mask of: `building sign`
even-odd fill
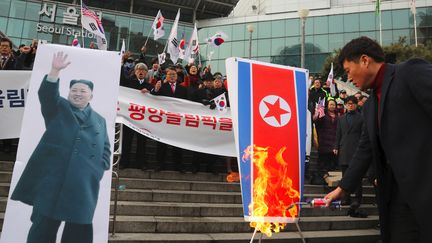
[[[49,20],[43,23],[38,23],[36,27],[37,32],[52,34],[56,34],[72,36],[93,38],[97,37],[94,34],[82,29],[71,27],[72,26],[80,27],[81,25],[79,24],[80,8],[76,6],[69,6],[61,13],[62,23],[63,25],[58,24],[58,23],[54,25],[56,18],[56,14],[58,9],[56,4],[43,3],[40,11],[39,12],[39,17],[47,16]],[[102,21],[102,11],[95,12]]]

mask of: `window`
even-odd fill
[[[31,20],[38,21],[39,19],[39,13],[41,6],[42,5],[38,3],[28,2],[27,1],[27,5],[25,13],[25,19],[27,20]]]
[[[315,45],[314,53],[329,52],[329,36],[327,35],[315,35],[314,38],[314,47]]]
[[[37,22],[31,21],[24,21],[22,34],[22,38],[30,38],[28,39],[35,38],[37,35],[37,29],[36,31]]]
[[[6,35],[10,37],[14,37],[21,38],[22,31],[23,27],[23,20],[15,19],[9,19],[9,22],[7,28]]]
[[[258,38],[267,38],[271,37],[271,22],[269,21],[265,21],[267,22],[260,22],[259,21],[257,30],[258,32]]]
[[[320,17],[315,17],[314,24],[314,34],[327,34],[329,30],[328,29],[328,16],[324,16]]]
[[[344,32],[355,32],[359,31],[359,14],[355,13],[357,14],[345,14],[343,20]]]
[[[281,55],[281,53],[285,47],[285,38],[276,38],[271,40],[271,55],[273,56],[277,55]]]
[[[271,23],[272,35],[270,36],[275,37],[284,37],[285,35],[285,21],[283,20],[280,20],[276,21],[272,21]]]
[[[265,39],[263,40],[258,40],[258,56],[270,56],[271,46],[271,40],[269,39]],[[255,40],[254,42],[256,42]]]
[[[235,41],[236,40],[245,40],[246,26],[245,24],[236,24],[238,25],[233,25],[232,30],[233,28],[233,34],[231,40]]]
[[[244,41],[234,41],[236,42],[232,42],[232,56],[237,57],[244,57],[246,56],[245,51],[246,49],[246,53],[248,51],[249,43],[250,42]]]
[[[287,19],[286,22],[286,36],[293,36],[300,35],[300,24],[299,19]]]
[[[343,16],[341,15],[335,15],[333,16],[329,16],[329,33],[343,33],[343,24],[342,26],[343,20]]]
[[[8,16],[9,14],[10,4],[10,0],[0,0],[0,16]]]
[[[405,28],[409,28],[409,20],[412,19],[412,15],[409,9],[402,9],[400,10],[393,10],[392,13],[392,18],[393,28],[396,29]]]
[[[10,10],[9,15],[9,17],[20,18],[24,18],[25,11],[25,7],[26,3],[23,1],[19,1],[15,0],[11,2]]]
[[[376,15],[375,12],[366,12],[368,13],[363,13],[359,14],[360,18],[360,31],[369,31],[374,30],[376,29],[375,16]]]

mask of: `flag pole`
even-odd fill
[[[380,4],[381,6],[381,0],[376,0],[378,1],[379,11],[379,27],[380,43],[381,47],[382,45],[382,18],[381,14],[382,16],[382,13]]]
[[[149,34],[147,36],[146,40],[144,44],[144,47],[146,47],[149,37],[150,37],[152,28],[150,28]]]
[[[414,24],[414,30],[415,40],[415,44],[416,48],[418,46],[417,35],[417,31],[416,14],[416,4],[415,0],[412,0],[412,4],[411,9],[413,14]]]
[[[201,61],[200,52],[198,52],[199,65],[201,66]]]
[[[84,35],[84,28],[82,23],[82,19],[81,21],[81,25],[82,31],[81,35],[82,39],[82,43],[83,43],[82,47],[85,48]],[[82,0],[80,0],[81,8],[80,7],[81,12],[80,10],[81,14],[81,19],[83,15],[82,12],[82,7],[83,9],[82,4]]]

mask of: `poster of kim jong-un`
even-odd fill
[[[44,44],[39,48],[31,78],[28,96],[25,109],[16,162],[14,168],[0,243],[105,243],[108,239],[109,209],[114,131],[121,61],[120,53],[56,45]]]

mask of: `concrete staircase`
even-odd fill
[[[209,173],[185,174],[167,171],[159,172],[124,169],[120,173],[118,213],[114,236],[110,235],[109,243],[167,242],[202,243],[225,242],[250,242],[253,230],[243,219],[240,190],[239,183],[226,183],[224,174],[214,175]],[[378,223],[377,208],[373,205],[374,199],[373,187],[365,186],[364,191],[365,196],[362,208],[369,214],[368,218],[361,219],[346,216],[348,207],[344,207],[340,210],[320,209],[304,207],[301,212],[302,217],[299,223],[307,242],[339,242],[360,243],[376,242],[379,238],[379,230],[374,229]],[[13,162],[0,162],[0,227],[2,226],[13,166]],[[263,235],[263,242],[301,242],[299,235],[296,230],[295,225],[289,224],[283,232],[273,235],[270,239]],[[324,186],[305,185],[305,197],[323,197],[327,190]],[[111,211],[113,211],[114,202],[111,202]],[[110,233],[113,225],[110,221]],[[256,239],[260,238],[258,233]]]

